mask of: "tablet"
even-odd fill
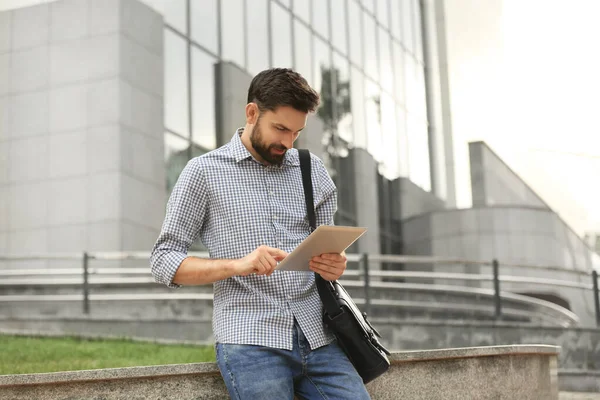
[[[297,247],[283,260],[277,265],[276,270],[297,271],[309,271],[309,262],[312,257],[327,253],[341,253],[351,245],[366,232],[366,228],[359,227],[339,226],[321,225],[314,231]]]

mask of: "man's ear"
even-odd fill
[[[252,102],[247,104],[245,109],[246,117],[246,123],[252,125],[256,124],[257,121],[259,116],[259,110],[257,104]]]

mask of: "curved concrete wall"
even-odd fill
[[[561,272],[505,267],[501,264],[534,264],[561,267],[566,270],[591,271],[594,265],[599,265],[598,256],[552,211],[544,208],[509,206],[497,206],[466,209],[438,211],[409,218],[403,223],[403,234],[406,254],[444,256],[486,261],[498,259],[500,263],[500,274],[546,278],[569,281],[578,279],[576,275]],[[582,325],[590,326],[595,324],[592,292],[577,289],[507,283],[502,285],[503,289],[523,293],[553,294],[567,300],[571,309],[580,317]],[[431,270],[460,272],[489,273],[492,269],[488,267],[467,267],[462,265],[448,267],[440,266],[431,266]],[[466,282],[459,284],[491,287],[491,284]],[[583,277],[580,283],[591,284],[591,278]],[[450,285],[458,281],[447,281]]]

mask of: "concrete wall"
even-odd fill
[[[557,348],[548,346],[506,346],[502,347],[451,349],[445,350],[395,353],[390,356],[391,367],[386,373],[366,386],[373,399],[418,399],[428,400],[453,398],[460,399],[475,398],[484,400],[491,399],[553,400],[558,399],[558,378],[556,367]],[[27,399],[34,398],[42,400],[99,397],[106,399],[129,399],[133,398],[156,399],[168,398],[187,399],[218,399],[229,398],[215,362],[214,363],[185,364],[52,373],[0,376],[0,391],[13,399]]]
[[[484,142],[471,142],[469,148],[472,195],[472,202],[473,206],[513,205],[523,206],[529,206],[549,208],[547,204],[513,171]]]
[[[474,260],[490,261],[494,259],[499,259],[501,275],[547,278],[591,284],[591,279],[557,271],[536,270],[516,267],[507,267],[502,264],[532,264],[559,267],[569,270],[591,272],[594,254],[576,234],[551,210],[542,208],[510,207],[480,207],[471,209],[441,211],[418,216],[406,220],[403,226],[403,234],[406,254],[443,256]],[[503,289],[519,293],[531,293],[554,294],[567,300],[572,311],[576,313],[585,327],[595,325],[593,300],[591,291],[526,284],[513,284],[503,283]],[[469,267],[462,265],[438,266],[434,270],[450,272],[473,272],[490,273],[490,267]],[[455,284],[461,282],[449,281],[445,283]],[[491,283],[482,286],[491,288]]]
[[[104,251],[148,249],[156,238],[164,210],[165,198],[163,156],[163,24],[161,16],[134,0],[63,0],[0,13],[0,179],[0,251],[18,253],[58,252],[92,250]],[[41,266],[46,262],[28,262],[27,266]]]

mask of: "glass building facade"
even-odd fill
[[[171,187],[188,159],[217,147],[214,64],[221,61],[231,62],[252,76],[268,67],[291,67],[301,73],[322,96],[322,105],[315,116],[324,124],[324,136],[335,148],[365,148],[378,163],[380,173],[388,179],[406,177],[423,189],[429,191],[431,185],[421,12],[420,0],[173,0],[158,3],[146,0],[148,4],[164,11],[164,86],[165,158],[167,165],[167,188]]]

